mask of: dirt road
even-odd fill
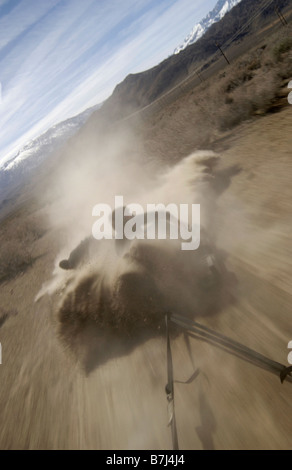
[[[166,345],[163,337],[149,340],[122,357],[117,357],[95,369],[87,376],[81,373],[77,365],[65,351],[56,335],[56,325],[48,295],[35,304],[34,300],[44,281],[50,278],[55,257],[60,245],[55,235],[50,230],[35,243],[37,258],[33,266],[15,279],[0,284],[1,308],[7,311],[16,310],[19,314],[7,316],[0,329],[0,341],[2,345],[2,363],[0,367],[0,449],[171,449],[171,435],[167,423],[167,405],[164,389],[166,381]],[[236,300],[216,316],[200,318],[200,322],[287,366],[288,343],[292,338],[291,313],[292,297],[291,208],[292,194],[291,177],[292,171],[291,148],[292,106],[280,112],[245,123],[213,145],[221,156],[218,170],[223,171],[236,165],[238,171],[225,183],[224,190],[217,202],[219,216],[216,221],[216,246],[225,251],[228,269],[234,273],[237,279]],[[192,358],[197,375],[191,384],[175,384],[178,438],[181,449],[292,449],[291,383],[281,384],[278,377],[206,343],[191,339]],[[183,336],[180,335],[172,341],[175,377],[178,381],[186,381],[194,371]]]

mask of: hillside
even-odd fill
[[[183,43],[175,49],[174,54],[180,53],[183,50],[190,45],[193,44],[199,40],[213,24],[219,21],[237,4],[242,0],[218,0],[218,1],[212,11],[210,11],[206,17],[194,26],[191,32],[185,39]]]
[[[285,369],[291,338],[292,268],[291,255],[291,145],[292,108],[287,101],[288,84],[292,77],[292,42],[289,28],[283,28],[271,13],[266,22],[274,21],[278,29],[272,35],[268,27],[257,42],[251,34],[244,44],[243,53],[228,66],[222,59],[206,70],[203,84],[188,83],[172,101],[165,98],[146,117],[116,122],[101,119],[106,116],[98,110],[61,149],[41,163],[32,181],[23,187],[16,204],[2,217],[0,229],[0,339],[3,354],[0,369],[0,449],[95,449],[132,451],[146,449],[164,451],[172,448],[168,401],[166,397],[167,357],[164,323],[164,312],[177,312],[217,333],[212,339],[175,328],[171,335],[175,388],[175,410],[180,450],[291,450],[291,377],[281,384],[278,368],[267,367],[271,360]],[[59,261],[70,256],[90,232],[93,224],[92,209],[96,203],[112,203],[116,194],[131,202],[199,203],[202,209],[202,251],[188,252],[186,257],[166,240],[135,240],[120,255],[113,240],[98,241],[91,260],[70,271],[60,269]],[[243,357],[248,348],[253,355]],[[226,347],[232,340],[234,349]]]
[[[50,128],[45,133],[30,141],[11,158],[0,166],[0,209],[3,209],[11,199],[17,189],[19,194],[24,185],[36,178],[42,165],[53,155],[63,148],[66,142],[70,140],[86,122],[93,113],[100,108],[100,105],[96,105],[75,116],[57,124]]]
[[[206,64],[216,52],[221,57],[215,42],[223,45],[235,35],[237,44],[247,37],[254,35],[272,23],[278,24],[279,20],[275,12],[275,2],[264,0],[243,0],[224,16],[222,20],[212,25],[203,37],[178,54],[173,55],[156,66],[144,72],[128,75],[122,83],[118,84],[112,95],[105,103],[102,109],[108,116],[123,117],[136,110],[147,105],[158,98],[188,76],[199,67],[206,68]],[[289,0],[280,0],[277,4],[282,11],[288,9],[290,4]],[[260,10],[264,10],[259,16],[254,18]],[[249,25],[241,32],[243,25]]]

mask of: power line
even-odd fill
[[[260,9],[256,11],[254,15],[241,27],[239,31],[238,31],[229,39],[220,47],[222,47],[226,48],[254,21],[254,19],[258,17],[266,8],[272,4],[275,0],[268,0]],[[216,56],[218,55],[218,51],[216,51],[206,62],[194,71],[191,75],[187,77],[174,87],[165,94],[163,96],[170,94],[174,90],[185,82],[191,79],[191,77],[200,72],[203,67],[211,63]],[[151,106],[152,103],[151,103],[146,107]],[[159,97],[156,101],[160,99]]]
[[[265,4],[260,7],[250,18],[232,37],[228,39],[221,45],[215,53],[208,58],[208,60],[199,67],[195,69],[193,73],[188,76],[168,91],[158,98],[144,107],[136,111],[122,120],[123,121],[129,119],[134,116],[150,108],[159,102],[161,99],[170,95],[177,89],[185,83],[192,80],[195,75],[201,80],[199,75],[203,67],[210,65],[216,56],[218,56],[220,49],[222,54],[225,58],[228,63],[230,63],[227,58],[223,52],[222,48],[224,47],[225,49],[230,46],[233,41],[259,16],[276,0],[268,0]],[[283,17],[287,24],[288,24],[282,13],[280,13]]]
[[[225,48],[229,46],[249,25],[259,16],[260,16],[262,12],[276,0],[268,0],[260,9],[256,11],[254,15],[250,17],[250,18],[234,35],[226,41],[223,45]]]
[[[222,48],[224,47],[225,49],[243,32],[254,20],[256,18],[269,6],[276,0],[268,0],[260,9],[256,11],[254,15],[239,29],[233,36],[225,41],[221,47]],[[193,72],[195,73],[198,72],[205,66],[211,63],[214,58],[218,55],[218,51],[216,51],[206,62]],[[191,77],[187,77],[188,79]],[[182,80],[185,81],[186,79]]]

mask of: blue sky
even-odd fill
[[[180,44],[196,22],[202,19],[216,4],[216,0],[0,0],[0,159],[2,163],[9,158],[29,140],[39,135],[56,123],[75,115],[89,107],[104,101],[112,92],[115,86],[129,74],[145,70],[157,64],[172,53],[176,46]]]

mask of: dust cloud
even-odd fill
[[[63,246],[56,259],[52,278],[45,283],[36,297],[37,302],[44,294],[55,295],[55,305],[59,337],[87,371],[117,354],[124,354],[140,342],[161,333],[165,311],[179,312],[190,317],[216,314],[229,302],[235,301],[232,292],[236,279],[225,267],[225,254],[216,248],[216,226],[218,215],[216,199],[237,170],[229,170],[230,174],[216,174],[216,169],[220,156],[211,151],[196,151],[174,166],[163,166],[153,158],[146,158],[138,138],[124,127],[109,136],[106,132],[101,136],[90,139],[78,139],[76,146],[72,145],[60,165],[58,173],[54,178],[51,189],[56,198],[50,207],[50,219],[52,227],[58,231],[64,241]],[[105,203],[113,207],[116,195],[123,195],[124,204],[136,203],[145,208],[147,204],[201,204],[201,241],[197,251],[181,251],[181,240],[137,240],[131,241],[106,240],[96,241],[91,234],[93,222],[92,209],[96,204]],[[90,246],[86,256],[80,255],[72,269],[63,270],[58,266],[62,259],[76,258],[76,247],[83,241]]]

